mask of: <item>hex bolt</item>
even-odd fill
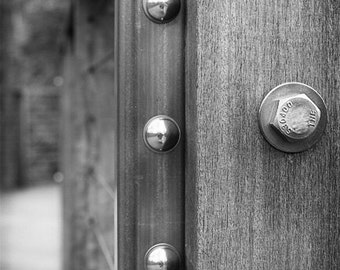
[[[305,139],[309,137],[315,130],[319,122],[321,116],[321,112],[319,108],[315,104],[306,94],[299,94],[291,97],[276,101],[276,112],[272,114],[272,119],[270,123],[272,127],[282,135],[283,137],[289,141],[295,141]]]
[[[281,151],[289,153],[295,153],[304,151],[310,148],[320,140],[326,128],[328,116],[327,115],[327,109],[324,101],[318,92],[311,87],[305,84],[297,82],[288,82],[277,86],[273,89],[264,97],[259,110],[259,127],[264,137],[272,146]]]

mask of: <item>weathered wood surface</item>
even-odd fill
[[[225,269],[235,270],[256,269],[281,270],[306,269],[321,270],[340,269],[340,121],[340,1],[268,1],[229,1],[187,0],[187,57],[186,134],[187,142],[186,169],[186,246],[188,270]],[[297,154],[285,154],[274,149],[264,140],[258,128],[257,113],[263,97],[275,86],[288,81],[298,81],[312,86],[323,96],[328,107],[329,123],[325,134],[321,141],[310,150]]]
[[[144,126],[151,117],[161,114],[169,116],[176,120],[183,131],[184,124],[184,8],[173,22],[165,24],[157,24],[149,20],[145,15],[142,8],[142,1],[128,0],[118,2],[118,47],[117,70],[119,101],[119,137],[118,141],[119,151],[118,159],[119,177],[119,229],[118,233],[119,241],[119,270],[144,270],[144,256],[148,249],[155,244],[165,242],[175,246],[181,254],[184,254],[184,141],[182,140],[173,152],[165,154],[160,154],[150,151],[143,142],[143,132]]]
[[[65,270],[116,269],[115,253],[117,252],[116,241],[116,162],[117,151],[116,147],[117,119],[117,95],[114,86],[114,1],[95,1],[73,1],[73,12],[68,31],[70,46],[65,63],[65,86],[62,105],[64,114],[62,158],[64,177],[64,245],[63,250]]]

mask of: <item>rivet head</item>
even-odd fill
[[[172,150],[176,147],[180,140],[181,135],[179,127],[177,123],[171,118],[167,116],[163,115],[159,115],[150,119],[146,124],[144,128],[144,141],[147,147],[151,150],[156,152],[163,153],[168,152]]]
[[[145,265],[145,270],[180,270],[181,268],[181,261],[180,256],[176,249],[172,246],[168,244],[162,243],[156,245],[152,247],[146,252],[144,261]]]
[[[181,3],[180,0],[143,0],[143,8],[145,13],[148,18],[154,22],[159,23],[166,23],[172,21],[177,16],[179,12],[181,7]]]
[[[325,104],[322,98],[314,89],[307,85],[295,82],[293,83],[285,83],[275,88],[266,96],[261,105],[259,114],[260,126],[262,133],[269,143],[279,150],[286,152],[300,152],[306,150],[316,143],[321,137],[325,129],[327,121],[327,112]]]

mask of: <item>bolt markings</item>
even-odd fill
[[[296,133],[301,133],[303,129],[307,132],[307,129],[310,128],[314,129],[316,126],[318,119],[317,111],[312,109],[308,112],[309,111],[305,110],[306,116],[306,118],[303,117],[303,114],[296,114],[300,111],[295,111],[300,107],[299,104],[295,104],[290,100],[285,103],[281,108],[280,112],[278,113],[279,117],[278,121],[280,128],[284,133],[288,135],[292,133],[292,132]],[[292,116],[295,115],[297,116],[300,115],[300,117],[296,119],[292,123]],[[296,109],[293,108],[297,105]],[[306,128],[301,128],[304,126]],[[289,114],[289,117],[286,116]]]
[[[311,110],[310,115],[309,121],[308,122],[308,126],[311,127],[315,127],[316,123],[316,116],[317,112],[315,110]]]
[[[290,134],[292,131],[287,124],[286,118],[287,114],[289,111],[289,109],[293,107],[293,103],[292,101],[288,101],[283,107],[282,105],[281,112],[278,114],[283,118],[280,118],[279,123],[283,125],[280,127],[282,131],[286,133],[286,134]]]

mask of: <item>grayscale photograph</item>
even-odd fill
[[[8,0],[0,0],[0,270],[340,270],[340,0]]]

